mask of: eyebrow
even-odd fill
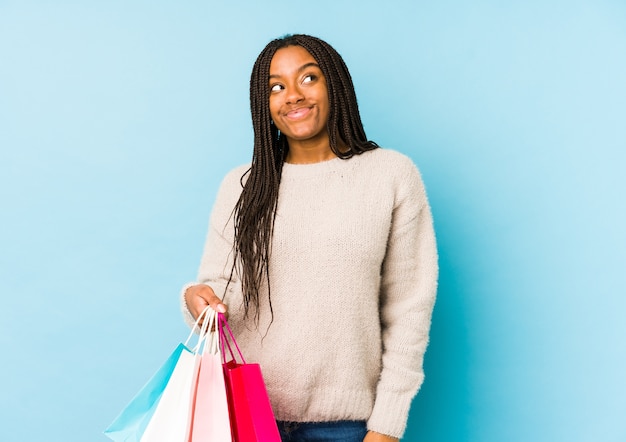
[[[310,63],[307,63],[298,68],[297,73],[299,73],[311,67],[316,67],[319,69],[321,69],[318,64],[313,62],[308,62]],[[270,75],[269,78],[270,79],[276,78],[280,78],[280,75]]]

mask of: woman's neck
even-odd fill
[[[290,149],[285,160],[285,162],[292,164],[309,164],[327,161],[331,159],[336,158],[336,156],[333,151],[329,149],[326,151],[307,151],[295,153],[290,147]]]
[[[320,140],[312,140],[300,141],[288,140],[289,147],[285,162],[292,164],[309,164],[327,161],[335,158],[338,156],[331,150],[328,136],[324,139]],[[340,140],[339,150],[342,152],[348,152],[349,148]]]

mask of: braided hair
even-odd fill
[[[255,321],[258,325],[260,300],[258,294],[263,283],[267,283],[269,308],[273,318],[270,291],[270,282],[268,265],[282,169],[289,147],[287,140],[274,125],[271,117],[269,104],[270,88],[269,84],[270,64],[277,50],[291,46],[300,46],[307,50],[316,61],[326,79],[329,98],[329,116],[327,124],[330,148],[337,157],[345,159],[379,147],[376,143],[367,139],[361,120],[353,83],[348,69],[339,53],[327,43],[319,38],[302,34],[292,34],[270,41],[259,55],[253,67],[250,82],[250,104],[254,135],[254,144],[251,167],[242,178],[243,190],[234,209],[235,233],[233,249],[235,263],[239,262],[238,272],[241,278],[246,319],[253,308]]]

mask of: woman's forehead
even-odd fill
[[[301,46],[289,46],[278,49],[272,58],[270,65],[270,76],[287,74],[297,70],[306,65],[318,65],[316,60],[306,49]]]

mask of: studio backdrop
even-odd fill
[[[351,70],[367,135],[379,145],[409,154],[420,168],[433,209],[441,273],[425,367],[426,381],[413,403],[405,441],[444,442],[616,442],[626,440],[625,250],[626,70],[626,4],[620,0],[542,1],[330,1],[306,2],[272,1],[0,1],[0,294],[0,339],[2,350],[0,410],[3,441],[106,441],[103,430],[188,331],[179,310],[179,287],[196,276],[211,207],[221,178],[229,169],[251,159],[252,138],[247,85],[254,58],[270,39],[289,33],[308,33],[323,38],[339,50]]]

